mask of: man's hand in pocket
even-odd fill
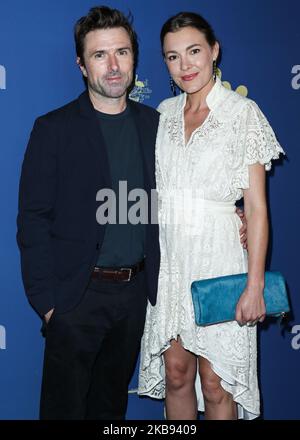
[[[47,325],[54,311],[54,308],[52,309],[44,315],[44,318]]]

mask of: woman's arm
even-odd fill
[[[257,163],[249,166],[249,178],[250,182],[249,189],[244,190],[244,198],[245,214],[247,221],[248,249],[248,279],[246,287],[236,307],[236,320],[242,325],[264,320],[266,311],[263,296],[265,266],[265,262],[268,242],[268,221],[265,188],[265,170],[264,166]]]

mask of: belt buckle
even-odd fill
[[[132,268],[121,268],[120,271],[130,270],[129,271],[129,275],[127,279],[125,280],[122,281],[128,282],[132,279],[131,278],[133,270]]]

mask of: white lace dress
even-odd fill
[[[222,387],[232,394],[238,405],[239,418],[252,419],[260,414],[259,391],[257,381],[257,356],[256,327],[240,327],[235,321],[204,327],[195,326],[190,287],[192,281],[224,275],[247,272],[247,254],[240,244],[239,231],[240,221],[235,212],[235,201],[243,196],[242,190],[249,187],[248,165],[260,162],[268,171],[271,167],[271,159],[277,159],[282,151],[267,120],[254,102],[226,89],[218,78],[216,83],[206,99],[210,112],[202,126],[194,131],[187,145],[184,140],[184,121],[183,112],[186,100],[186,94],[163,101],[158,108],[161,114],[156,147],[156,173],[159,198],[159,218],[161,257],[157,302],[153,307],[149,302],[142,344],[138,394],[160,399],[165,397],[165,371],[162,353],[170,346],[170,340],[180,337],[184,348],[209,360],[213,369],[221,378]],[[197,374],[196,387],[199,411],[205,411],[199,376]]]

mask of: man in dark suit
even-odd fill
[[[75,26],[77,61],[87,85],[87,90],[72,102],[37,119],[34,125],[24,159],[20,184],[18,227],[17,238],[21,253],[22,272],[26,293],[31,304],[44,321],[45,351],[40,411],[41,419],[123,419],[126,413],[128,384],[134,368],[143,330],[147,299],[155,305],[159,263],[158,225],[150,222],[151,189],[155,188],[154,161],[155,140],[159,116],[157,112],[149,107],[128,100],[128,92],[133,84],[138,52],[137,37],[127,18],[120,11],[104,7],[91,8],[86,17],[82,17]],[[98,192],[104,189],[114,190],[119,204],[118,189],[120,181],[125,181],[129,191],[136,188],[142,189],[149,196],[144,207],[148,214],[147,222],[138,223],[122,222],[103,224],[96,219],[96,213],[99,209]]]

